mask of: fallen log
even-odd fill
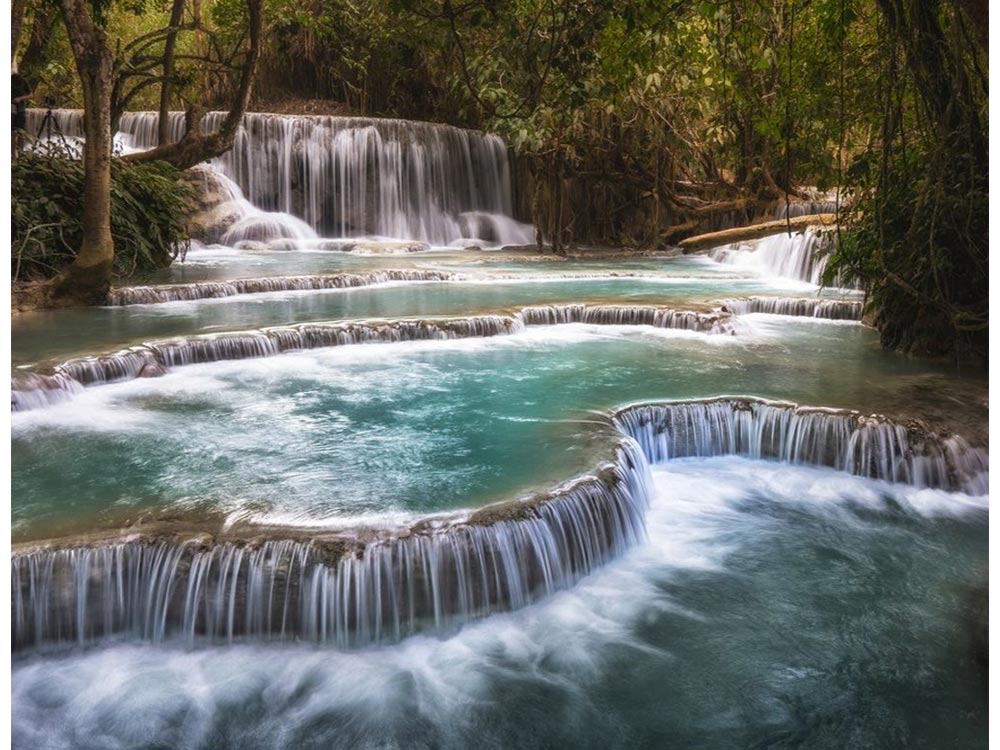
[[[680,241],[679,246],[685,254],[717,246],[753,240],[787,231],[800,232],[809,227],[833,227],[836,223],[836,214],[818,214],[771,221],[692,236]]]

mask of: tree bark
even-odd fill
[[[811,226],[824,226],[833,227],[837,222],[836,214],[819,214],[766,222],[688,237],[678,244],[685,254],[718,246],[757,239],[791,230],[802,230]]]
[[[163,77],[160,93],[158,124],[158,145],[166,145],[170,140],[169,113],[177,34],[177,30],[183,19],[185,0],[174,0],[170,21],[170,31],[166,37],[164,50],[162,71]]]
[[[27,7],[27,0],[13,0],[12,6],[11,49],[12,62],[16,61],[17,57],[17,51],[20,39]]]
[[[111,232],[111,203],[110,199],[112,142],[111,116],[112,56],[107,44],[105,32],[94,23],[86,0],[60,0],[60,6],[81,83],[83,98],[83,121],[85,140],[83,145],[84,191],[82,226],[82,244],[74,262],[52,281],[50,290],[54,299],[72,303],[99,303],[105,298],[110,285],[115,244]]]

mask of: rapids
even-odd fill
[[[496,614],[447,638],[415,637],[395,646],[353,651],[262,643],[188,650],[181,644],[154,648],[127,641],[92,649],[16,657],[12,689],[14,746],[59,748],[159,746],[204,748],[439,747],[736,747],[790,738],[811,747],[913,744],[982,746],[986,723],[985,674],[979,635],[967,625],[984,606],[986,511],[980,502],[959,503],[953,495],[848,477],[828,469],[796,468],[738,458],[686,459],[653,468],[653,495],[645,524],[648,541],[565,591],[512,614]]]
[[[833,237],[809,230],[687,257],[557,259],[514,250],[482,252],[478,247],[534,243],[533,229],[517,220],[526,189],[505,143],[494,135],[407,121],[247,114],[233,150],[210,165],[221,178],[225,229],[143,284],[113,288],[105,307],[19,314],[12,323],[12,733],[17,748],[625,748],[984,746],[988,500],[985,379],[881,350],[859,291],[822,286]],[[153,146],[156,114],[129,113],[115,142],[121,151]],[[55,112],[69,138],[79,137],[79,113]],[[820,195],[792,212],[828,211]]]

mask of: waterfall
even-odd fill
[[[481,509],[467,516],[433,524],[425,521],[404,533],[363,543],[352,537],[307,541],[288,539],[252,543],[160,540],[151,539],[73,548],[33,550],[12,555],[13,641],[15,648],[37,647],[47,643],[83,643],[120,634],[153,641],[203,639],[228,642],[238,639],[301,640],[347,647],[392,642],[420,631],[442,632],[470,620],[521,607],[567,587],[644,538],[644,516],[651,490],[648,466],[636,443],[624,438],[615,452],[615,459],[597,472],[544,495]]]
[[[883,417],[741,397],[629,406],[611,415],[616,432],[612,459],[593,473],[548,492],[448,517],[429,517],[400,532],[287,530],[284,538],[262,539],[259,533],[243,538],[169,532],[78,546],[25,548],[12,556],[12,639],[15,650],[55,643],[79,644],[119,636],[156,641],[303,640],[346,648],[396,641],[416,632],[442,633],[470,620],[521,607],[567,587],[645,538],[645,512],[652,494],[648,464],[681,457],[731,455],[826,466],[860,476],[977,493],[988,492],[988,455],[954,435],[940,435],[917,423],[897,424]]]
[[[222,298],[244,294],[291,291],[311,291],[362,287],[401,281],[412,282],[440,282],[457,280],[459,276],[451,272],[415,269],[305,276],[283,276],[243,279],[237,279],[229,281],[151,286],[131,286],[112,289],[108,298],[108,305],[120,306]]]
[[[512,162],[508,147],[499,136],[437,124],[412,121],[355,117],[301,116],[246,113],[231,150],[212,162],[214,168],[233,181],[256,209],[296,216],[317,232],[329,237],[376,236],[418,240],[442,246],[465,238],[496,244],[528,244],[534,241],[533,228],[514,220]],[[156,112],[124,113],[116,142],[121,151],[150,149],[158,144]],[[63,133],[76,139],[82,136],[81,113],[75,110],[58,110],[54,113]],[[171,112],[170,121],[171,140],[179,140],[184,132],[184,112]],[[207,113],[202,126],[207,133],[218,129],[227,115],[223,111]],[[31,110],[27,129],[37,128],[44,111]],[[236,230],[239,240],[256,240],[246,226]],[[224,244],[234,244],[237,238],[227,237]],[[257,234],[264,230],[251,220]]]
[[[579,322],[597,325],[647,325],[713,334],[736,334],[731,316],[723,312],[700,313],[647,306],[603,306],[565,305],[525,308],[518,313],[449,318],[346,322],[319,322],[151,341],[117,352],[69,359],[43,372],[19,369],[11,375],[12,411],[26,411],[62,401],[81,391],[84,386],[163,375],[168,367],[272,356],[286,352],[346,345],[486,337],[515,334],[530,326]],[[399,278],[409,280],[436,280],[440,272],[411,271],[392,271],[367,274],[344,274],[325,277],[304,277],[310,285],[323,278],[330,284],[318,288],[341,288]],[[256,283],[274,281],[277,288],[294,288],[296,277],[277,277],[273,279],[248,280],[254,283],[240,291],[243,281],[182,285],[194,294],[218,290],[218,296],[259,288]],[[160,301],[161,287],[137,287],[118,290],[120,304],[136,304],[140,301]],[[441,271],[442,281],[451,275]]]
[[[25,411],[43,407],[66,400],[83,390],[83,385],[70,376],[59,372],[51,374],[37,373],[26,370],[15,370],[11,377],[11,411]]]
[[[709,333],[735,334],[730,316],[726,313],[712,312],[681,311],[653,306],[637,305],[601,305],[566,304],[526,307],[520,312],[526,325],[551,325],[573,323],[582,323],[596,325],[647,325],[662,328],[681,329]]]
[[[711,258],[719,262],[782,277],[820,285],[836,238],[830,232],[808,228],[789,237],[786,233],[778,233],[753,242],[721,246],[708,252]]]
[[[462,282],[466,283],[527,282],[532,283],[580,280],[614,280],[626,278],[645,279],[663,278],[655,274],[640,272],[586,272],[546,273],[542,275],[529,275],[518,273],[494,273],[481,277],[452,272],[417,269],[389,270],[382,271],[296,276],[282,276],[236,279],[228,281],[117,287],[109,292],[107,305],[120,306],[222,298],[245,294],[296,291],[312,291],[371,286],[393,282]]]
[[[834,199],[832,200],[794,201],[787,205],[782,201],[779,202],[773,217],[776,220],[801,217],[809,215],[828,214],[833,214],[837,213],[837,201]]]
[[[722,310],[737,315],[757,313],[842,320],[861,320],[864,305],[859,301],[811,298],[748,297],[719,300],[718,304]]]
[[[988,453],[971,447],[958,435],[940,435],[917,423],[902,425],[878,415],[864,415],[858,412],[800,407],[793,404],[748,398],[722,398],[692,402],[630,406],[615,416],[616,427],[639,443],[649,461],[653,463],[680,457],[734,455],[827,466],[856,475],[918,486],[985,494],[988,490]]]
[[[512,334],[524,328],[519,318],[505,315],[485,315],[473,317],[338,323],[316,322],[238,332],[210,334],[148,342],[116,353],[71,359],[56,366],[53,378],[68,377],[80,384],[104,383],[162,373],[162,368],[192,364],[263,357],[289,351],[367,343],[390,343],[425,340],[439,340]]]

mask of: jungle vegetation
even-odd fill
[[[987,281],[987,9],[985,0],[248,0],[16,0],[13,33],[21,70],[53,103],[87,110],[88,141],[81,241],[77,259],[51,283],[53,298],[96,300],[106,291],[112,267],[110,131],[123,109],[188,110],[190,127],[181,143],[167,143],[134,161],[164,161],[181,170],[226,148],[245,108],[322,111],[423,119],[494,131],[507,138],[528,176],[521,206],[556,253],[580,241],[662,248],[692,234],[750,222],[768,207],[805,197],[810,189],[837,190],[840,242],[831,273],[846,273],[864,284],[885,345],[911,352],[962,357],[985,355],[988,320]],[[198,114],[215,107],[232,114],[219,134],[201,134]]]

